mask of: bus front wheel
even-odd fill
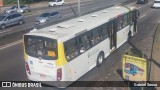
[[[97,67],[101,66],[102,63],[104,59],[104,53],[102,52],[100,52],[97,59]]]

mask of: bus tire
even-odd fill
[[[100,67],[103,62],[104,58],[104,53],[102,52],[100,52],[97,58],[97,67]]]

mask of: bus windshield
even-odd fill
[[[31,56],[39,58],[39,57],[44,59],[49,60],[57,59],[57,41],[53,39],[46,38],[37,36],[27,36],[27,34],[24,38],[26,53]]]

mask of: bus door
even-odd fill
[[[116,39],[117,35],[116,37],[117,33],[116,35],[117,27],[116,20],[113,20],[109,22],[108,30],[110,42],[110,50],[111,52],[115,50],[116,48],[116,42],[117,40]]]

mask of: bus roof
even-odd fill
[[[24,35],[32,35],[43,36],[51,38],[56,39],[63,42],[64,41],[65,41],[71,38],[76,36],[77,35],[86,31],[88,31],[96,27],[106,23],[107,22],[113,18],[117,17],[118,16],[126,13],[129,12],[129,11],[134,9],[134,7],[130,6],[129,7],[123,6],[115,6],[105,9],[92,13],[79,17],[66,21],[62,22],[58,24],[53,25],[48,27],[43,28],[39,30],[34,31],[26,34]]]

